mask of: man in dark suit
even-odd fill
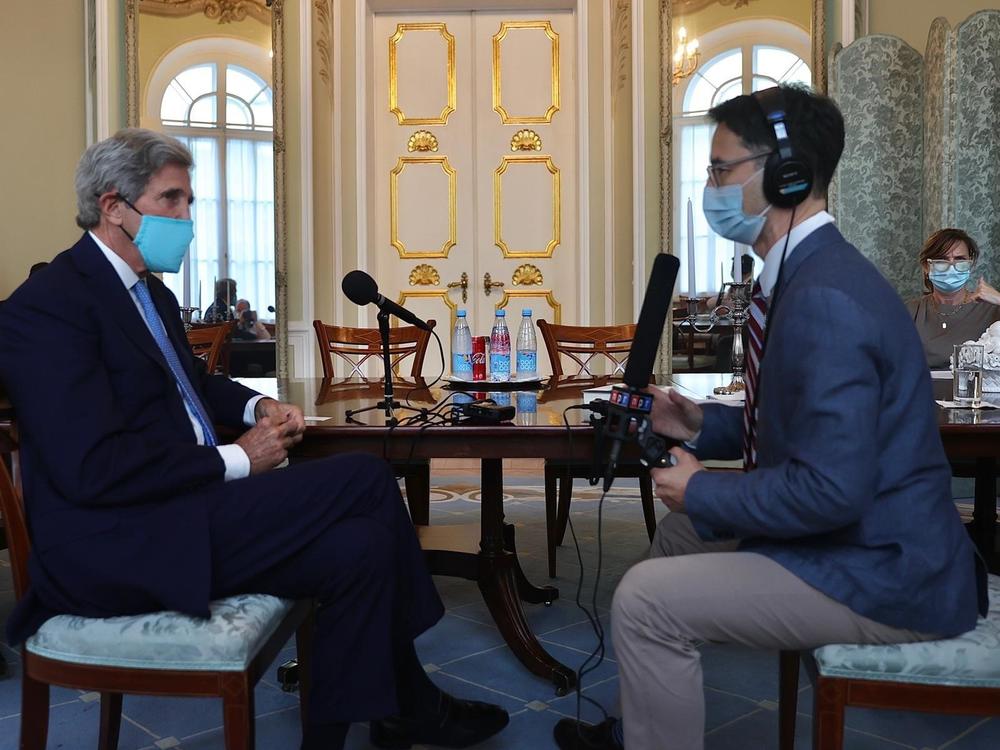
[[[176,272],[191,240],[191,154],[177,140],[146,130],[128,129],[86,150],[77,171],[78,224],[86,231],[78,243],[17,289],[0,312],[0,373],[19,420],[25,501],[33,545],[30,562],[31,588],[8,622],[8,639],[13,645],[27,638],[49,617],[60,612],[95,617],[170,609],[207,617],[209,600],[249,591],[318,600],[313,669],[314,688],[303,748],[342,748],[349,722],[372,719],[372,740],[382,747],[406,747],[415,742],[456,747],[480,741],[503,728],[508,717],[499,707],[457,700],[438,690],[422,671],[412,641],[444,613],[391,471],[380,459],[355,454],[274,471],[304,432],[304,418],[299,407],[269,399],[223,377],[209,375],[187,345],[176,299],[151,271]],[[234,444],[218,445],[214,424],[246,430]]]
[[[696,750],[703,747],[704,709],[698,641],[729,642],[764,649],[807,649],[830,643],[895,643],[955,635],[973,628],[986,603],[974,551],[950,498],[950,470],[941,444],[931,386],[919,338],[901,300],[877,269],[840,235],[826,209],[826,192],[844,145],[844,123],[833,101],[800,89],[783,87],[727,101],[708,113],[718,125],[712,141],[710,179],[705,192],[706,217],[717,233],[750,245],[765,262],[751,306],[747,402],[743,409],[721,404],[696,404],[674,391],[654,393],[653,429],[687,445],[670,450],[677,465],[652,471],[656,492],[671,510],[659,526],[650,559],[631,568],[617,588],[612,609],[612,634],[620,670],[623,718],[591,727],[566,720],[555,731],[561,747]],[[813,180],[793,202],[776,189],[785,170],[775,168],[789,157],[807,163]],[[699,458],[736,459],[743,456],[747,473],[705,472]]]

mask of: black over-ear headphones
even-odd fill
[[[763,178],[763,189],[765,197],[772,205],[782,208],[791,208],[803,202],[812,191],[813,183],[813,172],[810,165],[796,155],[787,132],[785,100],[781,87],[772,87],[753,94],[777,141],[776,150],[768,158],[765,164]]]

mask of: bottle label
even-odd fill
[[[454,375],[467,375],[472,373],[472,360],[470,354],[452,353],[452,370]]]
[[[517,353],[517,374],[534,374],[537,370],[537,353],[534,351],[522,351]]]
[[[490,374],[491,380],[498,381],[504,381],[509,380],[510,374],[510,354],[490,354]]]

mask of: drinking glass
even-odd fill
[[[959,403],[971,405],[974,409],[981,407],[984,352],[984,346],[979,344],[960,344],[954,346],[953,361],[954,365],[953,374],[953,400]]]

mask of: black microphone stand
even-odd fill
[[[381,309],[377,316],[380,335],[384,373],[383,399],[375,404],[361,409],[353,410],[349,409],[345,411],[346,416],[350,421],[354,415],[377,409],[383,410],[385,415],[385,425],[391,427],[397,426],[399,421],[394,412],[403,409],[419,413],[424,410],[402,405],[394,399],[393,374],[391,360],[389,335],[390,331],[389,321],[390,313]]]

